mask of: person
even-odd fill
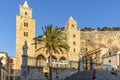
[[[112,68],[111,74],[116,75],[117,75],[117,70],[114,70],[114,68]]]
[[[60,80],[58,76],[57,75],[55,80]]]
[[[93,70],[93,72],[92,79],[95,80],[96,80],[96,70]]]

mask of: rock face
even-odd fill
[[[120,72],[115,73],[117,74],[112,74],[111,71],[97,70],[96,71],[96,80],[120,80]],[[71,76],[65,79],[66,80],[94,80],[92,79],[93,77],[93,71],[89,70],[90,71],[87,70],[85,71],[79,71]]]
[[[120,42],[120,31],[81,31],[81,46],[82,44],[81,48],[81,52],[85,53],[83,52],[87,51],[94,50],[94,49],[102,47],[103,48],[116,48],[116,49],[120,48],[120,44],[119,46]]]

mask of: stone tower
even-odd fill
[[[79,60],[80,46],[80,30],[77,29],[77,22],[73,19],[72,15],[67,22],[66,25],[66,31],[67,43],[69,44],[70,48],[69,52],[70,50],[69,55],[69,60],[71,61],[75,61],[73,62],[77,61],[76,62]],[[73,63],[72,67],[77,66],[77,63],[75,66]]]
[[[28,53],[27,51],[28,55],[29,56],[30,56],[34,57],[35,55],[35,49],[34,45],[31,44],[34,43],[33,39],[35,36],[35,19],[32,18],[32,10],[29,6],[26,0],[23,5],[20,5],[20,12],[17,16],[16,14],[16,69],[20,69],[22,61],[22,45],[24,45],[25,40],[28,44]]]

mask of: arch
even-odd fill
[[[46,57],[45,59],[44,55],[40,54],[36,57],[36,66],[44,67],[46,64]]]
[[[67,59],[63,56],[59,58],[61,59],[59,60],[65,60]]]
[[[60,64],[59,66],[62,68],[66,68],[68,66],[65,64]],[[61,58],[60,56],[60,60],[66,60],[66,59],[63,55]]]
[[[42,59],[46,60],[47,59],[43,56],[45,55],[39,54],[37,57],[37,59]]]
[[[52,59],[57,59],[56,56],[52,55]],[[50,58],[50,57],[51,56],[47,57]]]

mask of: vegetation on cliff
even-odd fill
[[[120,31],[120,27],[100,27],[102,28],[98,27],[97,28],[97,32],[98,31]],[[80,31],[92,31],[96,30],[96,29],[95,29],[91,27],[85,27],[80,29],[82,30]]]

